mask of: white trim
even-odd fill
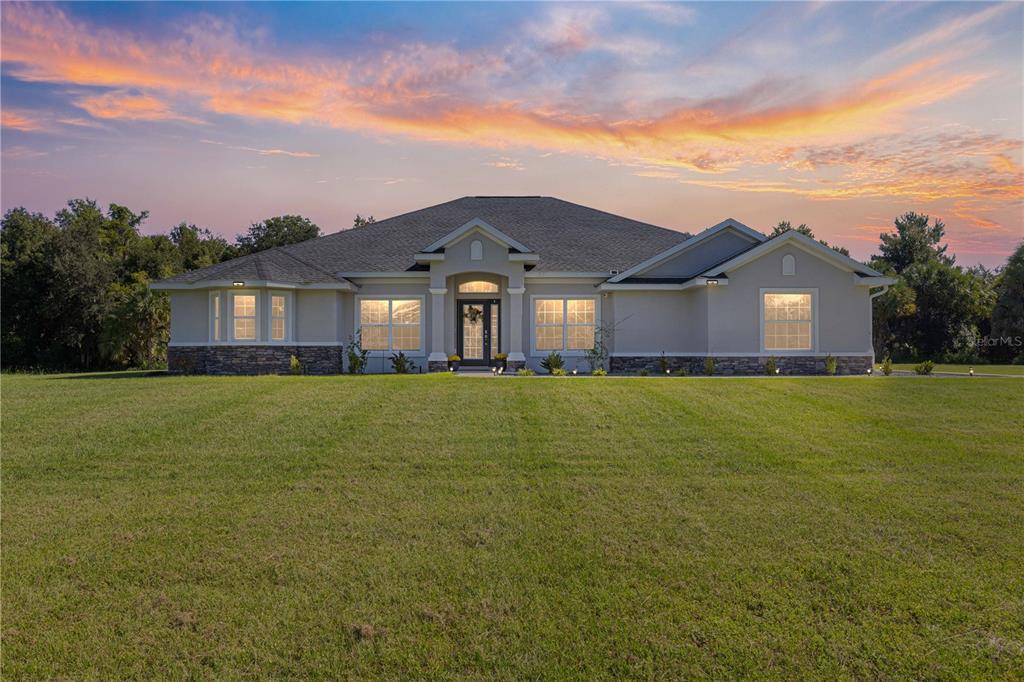
[[[558,352],[564,357],[583,357],[586,352],[582,350],[567,350],[568,323],[566,318],[567,314],[567,300],[590,299],[594,301],[595,311],[595,330],[601,326],[601,305],[600,296],[591,294],[551,293],[553,294],[532,294],[529,298],[529,307],[528,311],[530,332],[529,347],[531,357],[545,357],[552,352]],[[563,301],[563,337],[562,350],[553,351],[549,350],[541,351],[536,349],[536,328],[535,299],[559,299]]]
[[[507,247],[511,247],[521,252],[531,252],[532,250],[479,218],[474,218],[421,250],[421,252],[432,252],[455,243],[475,230],[482,233]]]
[[[353,272],[335,273],[336,276],[343,277],[347,279],[354,278],[370,279],[381,278],[416,278],[429,279],[429,271],[370,271],[368,272]]]
[[[525,294],[527,288],[523,287],[518,287],[514,288],[506,288],[506,291],[508,294],[519,295]]]
[[[300,346],[305,347],[312,346],[341,347],[346,345],[346,342],[330,341],[317,342],[313,341],[295,342],[267,342],[263,341],[255,342],[239,342],[235,343],[221,342],[208,342],[198,341],[194,342],[184,341],[172,341],[168,343],[168,347],[188,347],[192,346],[201,347],[246,346],[276,346],[281,347]]]
[[[712,286],[724,286],[728,285],[729,281],[727,277],[713,277],[711,278],[700,276],[681,283],[602,283],[597,288],[601,291],[617,291],[621,290],[630,291],[657,290],[683,291],[708,286],[707,280],[711,279],[717,280],[717,284]]]
[[[896,281],[893,277],[881,276],[876,277],[870,276],[863,276],[853,273],[854,286],[865,286],[871,288],[881,286],[890,286],[896,283]]]
[[[528,279],[596,279],[603,280],[607,279],[610,273],[606,271],[601,272],[553,271],[539,271],[533,270],[524,273],[524,277]]]
[[[636,274],[647,270],[655,266],[725,230],[730,229],[753,240],[757,244],[767,241],[766,236],[733,219],[729,218],[703,231],[696,235],[657,254],[609,279],[610,283],[616,283]]]
[[[286,344],[295,338],[294,331],[294,318],[295,300],[293,292],[285,290],[268,290],[268,296],[266,297],[267,315],[267,339],[269,343]],[[283,296],[285,299],[285,313],[284,317],[285,327],[285,339],[281,340],[276,340],[272,339],[273,333],[273,296]]]
[[[268,288],[302,290],[300,289],[309,289],[356,291],[356,286],[352,282],[300,284],[296,283],[278,282],[270,280],[244,280],[244,289],[259,289]],[[190,284],[186,283],[156,282],[149,285],[151,290],[193,290],[216,289],[230,289],[237,290],[233,282],[242,280],[209,280]]]
[[[812,354],[818,352],[819,346],[818,332],[819,328],[818,322],[819,318],[818,309],[819,289],[808,287],[787,287],[777,288],[759,288],[759,341],[761,353],[782,357]],[[764,304],[765,294],[772,293],[811,294],[811,349],[782,350],[778,349],[772,350],[766,349],[764,343],[764,330],[765,326],[764,311]]]
[[[355,295],[353,331],[361,329],[360,312],[360,301],[365,300],[401,300],[418,299],[420,303],[420,320],[419,324],[420,338],[419,349],[415,351],[403,351],[407,357],[414,358],[427,356],[425,339],[426,313],[425,296],[421,294],[410,294],[406,295],[395,293],[391,294],[377,294]],[[392,331],[392,316],[391,305],[389,302],[388,311],[388,350],[369,350],[369,358],[386,357],[390,354],[400,352],[393,348]]]
[[[693,352],[664,352],[665,357],[693,357],[697,358],[712,357],[765,357],[823,357],[830,356],[864,357],[873,356],[874,351],[833,351],[827,352],[809,351],[781,355],[777,352],[727,352],[723,353]],[[645,352],[611,352],[610,357],[659,357],[663,352],[643,351]]]
[[[418,253],[414,255],[414,260],[417,262],[445,261],[445,253]]]
[[[447,294],[448,290],[447,288],[436,288],[430,287],[432,288],[428,288],[429,293],[433,295],[443,295]]]
[[[224,299],[227,298],[221,290],[214,290],[209,292],[208,297],[208,341],[212,343],[220,343],[224,336],[223,331],[224,326],[222,323],[225,317],[224,313],[225,311]],[[214,299],[217,298],[217,314],[214,313]]]
[[[720,273],[726,273],[737,269],[758,258],[772,252],[786,244],[800,248],[806,252],[832,263],[836,267],[851,272],[859,272],[870,277],[882,277],[882,274],[865,265],[846,256],[795,230],[790,230],[740,254],[726,262],[716,266],[702,273],[705,276],[713,277]]]

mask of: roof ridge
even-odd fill
[[[262,280],[267,280],[266,276],[265,271],[262,266],[261,252],[257,252],[251,255],[255,256],[254,261],[255,267],[258,277]]]

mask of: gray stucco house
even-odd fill
[[[401,350],[425,370],[445,370],[448,354],[460,354],[463,366],[491,366],[497,353],[507,353],[509,368],[536,366],[552,350],[560,352],[569,368],[588,369],[582,356],[600,328],[609,333],[610,370],[626,372],[657,368],[663,353],[671,365],[699,373],[706,356],[714,357],[718,373],[762,373],[767,358],[774,357],[784,374],[822,372],[827,354],[837,358],[840,373],[862,373],[872,364],[872,300],[893,280],[793,230],[771,239],[729,218],[693,236],[548,197],[480,197],[466,197],[293,245],[242,257],[155,283],[152,288],[169,292],[171,304],[170,369],[178,371],[218,374],[287,372],[293,354],[308,373],[338,373],[344,370],[344,346],[359,329],[363,347],[371,350],[369,371],[390,371],[389,355]]]

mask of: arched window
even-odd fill
[[[796,265],[794,256],[790,254],[783,255],[782,264],[782,275],[791,276],[796,274]]]
[[[483,248],[481,240],[474,240],[471,244],[470,250],[471,252],[471,260],[483,260]]]
[[[464,282],[458,286],[458,293],[498,293],[499,289],[497,284],[485,281],[471,281],[469,282]]]

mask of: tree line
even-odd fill
[[[8,210],[0,224],[0,363],[4,369],[79,370],[164,367],[170,318],[167,294],[149,290],[149,283],[239,256],[316,237],[322,232],[311,220],[299,215],[278,216],[253,224],[232,243],[206,229],[182,221],[166,234],[142,235],[139,229],[149,215],[113,203],[105,211],[90,199],[73,199],[52,218],[20,208]],[[889,354],[896,361],[926,359],[970,362],[1024,360],[1024,349],[1011,341],[1024,339],[1024,245],[1018,247],[1004,268],[959,267],[943,243],[944,224],[923,215],[908,213],[897,218],[892,232],[880,235],[879,254],[870,260],[870,266],[897,279],[897,284],[874,301],[874,346],[879,358]],[[810,227],[782,222],[772,235],[794,228],[814,238]],[[374,223],[374,218],[356,215],[354,227]],[[844,248],[830,247],[848,255]]]

